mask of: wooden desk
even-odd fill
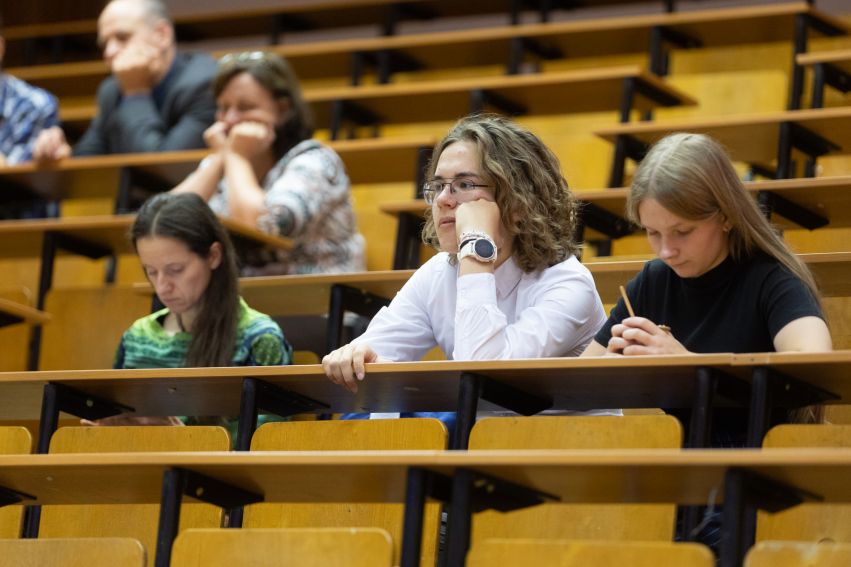
[[[612,186],[620,186],[623,182],[622,162],[626,157],[639,158],[637,154],[627,149],[630,145],[635,149],[644,148],[668,134],[676,132],[695,132],[711,135],[727,148],[734,160],[770,168],[770,164],[776,163],[777,178],[794,177],[790,162],[792,149],[796,148],[814,159],[822,155],[847,154],[851,149],[851,107],[797,110],[757,114],[710,117],[661,122],[647,122],[624,124],[599,130],[595,134],[618,145],[613,166]],[[620,142],[624,140],[631,142],[622,148]],[[815,136],[815,141],[807,133]]]
[[[711,450],[695,451],[663,450],[505,451],[450,452],[428,451],[370,452],[196,453],[0,455],[0,487],[37,498],[37,504],[161,503],[164,508],[178,511],[183,490],[168,491],[171,481],[189,478],[192,488],[201,487],[202,500],[231,507],[234,502],[406,502],[402,565],[410,565],[413,541],[422,535],[409,524],[423,513],[417,498],[426,496],[422,480],[432,478],[452,479],[453,492],[450,498],[449,566],[462,565],[471,514],[470,497],[476,493],[486,507],[500,496],[518,508],[549,499],[577,503],[655,503],[704,504],[712,500],[725,503],[723,565],[738,565],[749,545],[749,536],[733,512],[741,511],[756,482],[778,490],[759,505],[787,507],[815,498],[832,503],[851,503],[851,451],[844,448],[750,451]],[[160,538],[168,554],[173,535],[163,531],[168,515],[160,526]]]
[[[813,76],[811,103],[812,108],[821,108],[824,104],[824,91],[825,85],[829,85],[843,93],[848,93],[851,88],[851,49],[823,52],[803,53],[796,56],[796,65],[812,68]]]
[[[207,150],[187,150],[183,151],[75,157],[53,163],[40,164],[28,163],[0,168],[0,180],[5,185],[2,199],[15,200],[35,195],[45,199],[80,198],[114,198],[119,192],[122,174],[125,170],[156,181],[159,189],[165,190],[181,182],[207,154]],[[412,137],[395,139],[372,139],[332,141],[327,144],[342,157],[352,183],[381,183],[414,180],[427,159],[427,155],[436,141],[430,137]]]

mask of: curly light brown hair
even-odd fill
[[[472,143],[478,148],[483,172],[495,188],[495,199],[500,211],[500,218],[508,237],[514,239],[514,259],[523,271],[527,273],[547,268],[565,260],[579,251],[574,237],[577,213],[577,204],[562,174],[558,158],[537,136],[509,119],[496,115],[473,115],[458,121],[435,147],[426,172],[426,179],[433,179],[441,153],[452,144],[464,141]],[[432,212],[429,208],[422,237],[426,244],[440,249]]]

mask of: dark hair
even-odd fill
[[[224,227],[203,199],[195,193],[161,193],[147,200],[140,209],[131,229],[130,236],[135,250],[138,239],[154,236],[173,238],[186,244],[191,251],[202,258],[208,258],[213,243],[220,242],[222,250],[222,258],[219,266],[212,271],[208,286],[202,296],[199,314],[195,321],[185,364],[191,367],[230,366],[235,346],[239,311],[238,274],[234,248]]]
[[[296,144],[313,136],[314,130],[312,115],[308,106],[303,97],[297,77],[287,61],[273,52],[261,51],[226,54],[220,58],[218,71],[213,83],[214,96],[218,97],[232,79],[241,73],[248,73],[277,100],[287,100],[290,105],[289,114],[281,125],[276,128],[276,137],[273,148],[278,159]]]
[[[574,238],[576,223],[576,202],[561,171],[559,159],[536,135],[511,120],[501,116],[485,114],[469,116],[457,122],[435,147],[426,174],[427,179],[433,178],[441,154],[449,145],[464,141],[471,142],[478,148],[483,172],[489,182],[495,186],[495,199],[500,211],[501,221],[509,236],[514,237],[514,259],[523,271],[528,273],[555,265],[579,251]],[[423,242],[439,249],[433,215],[429,209],[423,231]]]

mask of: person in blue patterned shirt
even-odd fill
[[[0,72],[0,167],[28,161],[32,158],[32,147],[41,130],[58,125],[58,100],[50,93],[5,73]],[[0,35],[0,64],[2,63],[5,47],[4,38]],[[0,18],[0,34],[2,33],[2,18]]]

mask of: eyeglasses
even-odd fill
[[[423,188],[423,196],[427,204],[432,205],[439,194],[443,191],[446,186],[449,186],[451,195],[462,194],[469,192],[476,188],[490,188],[490,185],[476,184],[472,181],[466,178],[456,178],[447,180],[431,180],[424,183]]]

